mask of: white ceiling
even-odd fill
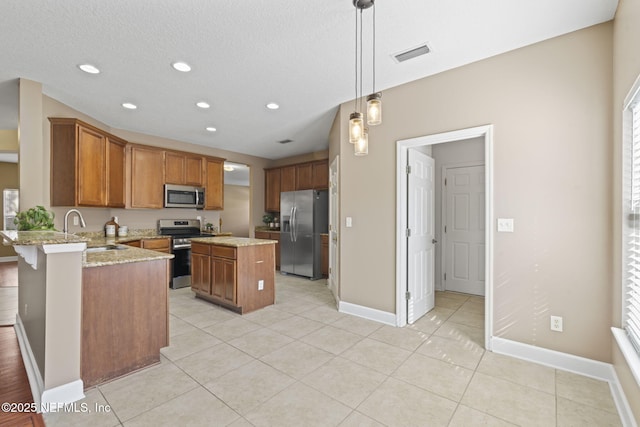
[[[1,0],[0,13],[0,130],[17,127],[17,77],[42,82],[44,93],[115,128],[141,132],[273,159],[327,149],[328,135],[338,104],[354,98],[354,31],[355,10],[351,0],[316,1],[280,0],[227,1],[221,0],[82,0]],[[618,0],[376,0],[377,89],[385,89],[614,18]],[[390,56],[425,42],[433,49],[431,54],[398,64]],[[189,73],[178,73],[169,65],[176,60],[187,61],[194,69]],[[89,62],[102,70],[99,75],[88,75],[76,67]],[[367,62],[371,55],[365,54],[365,95],[371,91]],[[203,111],[194,105],[199,100],[210,102],[211,108]],[[139,108],[133,111],[122,109],[122,102],[134,102]],[[266,110],[265,104],[272,101],[282,105],[278,111]],[[365,22],[371,22],[371,9],[364,12]],[[217,133],[206,132],[205,126],[217,127]],[[293,139],[291,144],[277,144],[277,140]]]

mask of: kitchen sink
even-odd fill
[[[98,246],[94,247],[90,247],[85,250],[88,253],[96,252],[100,252],[110,250],[124,250],[129,249],[129,246],[123,245],[107,244],[109,245]]]

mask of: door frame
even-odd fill
[[[406,139],[397,141],[396,158],[396,298],[396,325],[400,327],[407,325],[407,308],[405,296],[407,289],[407,249],[405,243],[405,231],[407,227],[407,187],[406,170],[408,149],[416,147],[463,140],[480,137],[484,138],[485,164],[485,184],[486,188],[485,201],[485,243],[486,247],[485,270],[485,348],[491,351],[491,338],[493,334],[493,260],[494,256],[493,233],[493,174],[494,170],[493,159],[493,125],[485,125],[476,127]]]
[[[339,202],[340,198],[339,175],[339,167],[340,163],[338,154],[329,165],[329,254],[329,265],[330,269],[327,284],[333,294],[337,307],[339,304],[340,299],[339,266],[339,235],[340,217]],[[336,197],[334,201],[330,191],[335,187],[336,191]],[[336,223],[332,223],[332,212],[335,207],[335,214]],[[332,179],[332,170],[335,170],[335,183]],[[335,235],[335,243],[331,235]],[[335,201],[336,206],[332,206]],[[333,270],[334,264],[336,272]]]
[[[441,179],[441,187],[440,191],[441,197],[441,225],[440,229],[441,243],[441,263],[440,287],[439,291],[446,291],[444,276],[446,269],[446,259],[445,254],[447,253],[446,248],[447,239],[446,238],[447,235],[444,231],[446,221],[443,219],[446,217],[447,209],[445,198],[447,189],[444,183],[446,176],[448,170],[458,168],[480,166],[485,166],[485,174],[486,170],[485,162],[472,161],[470,162],[452,163],[442,164]]]

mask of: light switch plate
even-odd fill
[[[352,217],[346,217],[346,227],[352,227]]]
[[[498,218],[497,221],[497,231],[500,232],[514,232],[514,219],[512,218]]]

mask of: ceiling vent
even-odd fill
[[[278,143],[283,144],[287,144],[293,142],[293,140],[289,139],[286,139],[278,141]]]
[[[426,54],[432,51],[426,43],[419,46],[397,54],[393,55],[393,57],[397,63],[400,63]]]

